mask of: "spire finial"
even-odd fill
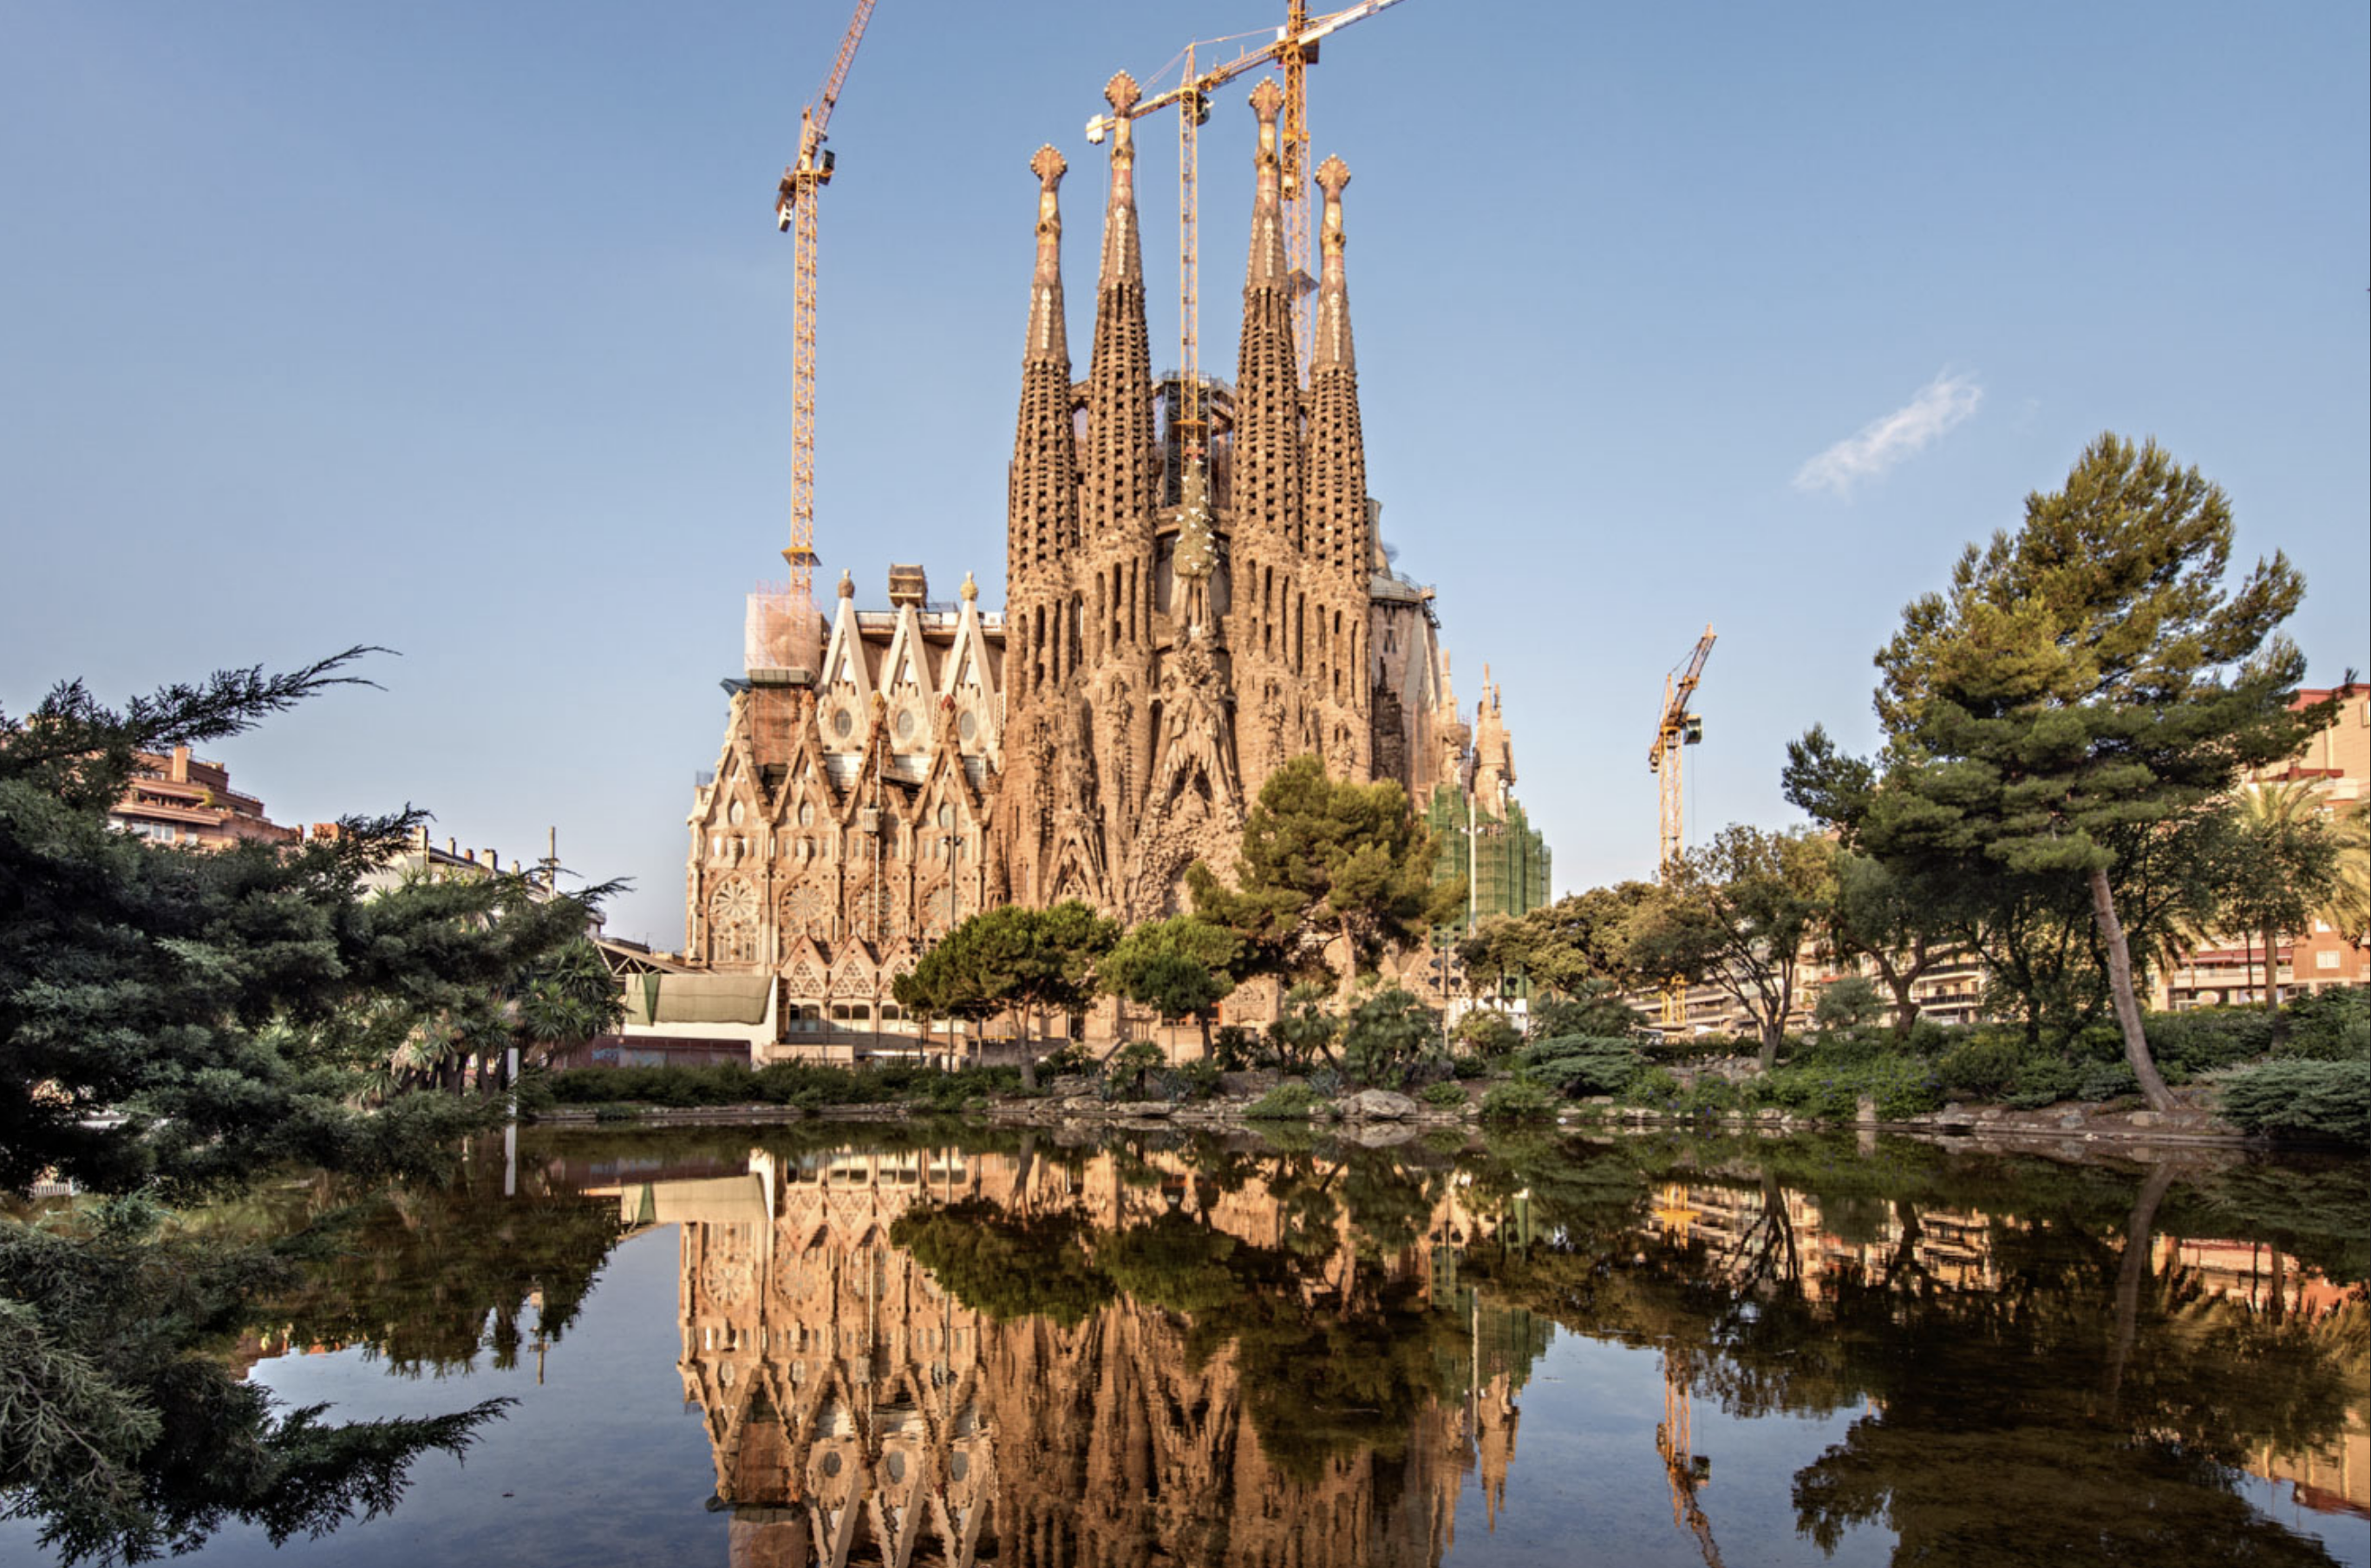
[[[1058,186],[1068,167],[1065,158],[1052,144],[1044,144],[1034,154],[1029,166],[1040,180],[1035,271],[1033,275],[1031,323],[1027,349],[1029,356],[1069,362],[1063,322],[1059,260],[1061,224],[1058,209]]]
[[[1337,156],[1329,156],[1316,171],[1315,181],[1323,192],[1321,233],[1322,263],[1315,337],[1312,355],[1312,372],[1327,365],[1348,365],[1355,362],[1347,300],[1342,193],[1352,179],[1348,167]]]
[[[959,589],[959,595],[965,602],[975,602],[978,595],[978,588],[973,573],[968,569]]]
[[[1139,85],[1128,72],[1122,71],[1116,74],[1105,86],[1105,96],[1113,111],[1115,144],[1112,157],[1116,166],[1133,166],[1132,129],[1133,118],[1131,111],[1142,96]]]
[[[1255,154],[1256,183],[1250,259],[1246,281],[1247,286],[1285,283],[1287,267],[1280,205],[1280,166],[1278,118],[1284,96],[1272,77],[1263,79],[1250,96],[1250,103],[1258,120],[1258,140]]]
[[[844,600],[854,598],[855,589],[851,573],[844,569],[837,588],[838,596]]]

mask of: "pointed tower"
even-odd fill
[[[1132,109],[1141,97],[1138,84],[1125,71],[1113,76],[1105,92],[1115,123],[1089,385],[1086,473],[1081,511],[1084,538],[1091,544],[1120,532],[1150,537],[1157,477],[1146,299],[1133,180]]]
[[[1341,158],[1328,156],[1314,176],[1324,198],[1321,236],[1323,258],[1311,367],[1311,415],[1308,440],[1309,553],[1313,564],[1362,598],[1366,594],[1371,554],[1365,462],[1355,358],[1347,293],[1341,197],[1352,176]]]
[[[1235,685],[1243,707],[1238,752],[1244,788],[1255,794],[1269,773],[1318,742],[1301,684],[1314,646],[1301,550],[1304,526],[1300,390],[1292,322],[1293,288],[1286,255],[1278,134],[1282,93],[1272,79],[1262,81],[1250,98],[1258,123],[1255,193],[1236,373],[1231,511],[1232,564],[1227,636],[1237,666]]]
[[[1008,600],[1014,627],[1007,658],[1012,689],[1025,696],[1059,678],[1074,629],[1062,626],[1068,598],[1065,564],[1078,539],[1078,470],[1070,406],[1070,362],[1067,345],[1059,256],[1061,228],[1057,194],[1067,163],[1057,150],[1047,144],[1039,149],[1029,165],[1040,180],[1035,260],[1013,455],[1009,473],[1008,533]]]
[[[1122,863],[1132,840],[1151,758],[1156,654],[1153,635],[1160,452],[1155,441],[1146,297],[1133,179],[1135,158],[1130,111],[1141,98],[1138,84],[1125,71],[1113,76],[1105,90],[1115,125],[1092,352],[1081,503],[1082,552],[1078,577],[1086,627],[1084,684],[1094,713],[1094,745],[1104,830],[1115,864]]]

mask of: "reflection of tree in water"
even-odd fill
[[[2359,1271],[2342,1300],[2317,1313],[2256,1311],[2189,1269],[2161,1266],[2162,1227],[2174,1216],[2231,1235],[2277,1215],[2287,1244],[2342,1267],[2362,1258],[2326,1172],[2259,1167],[2134,1177],[2018,1161],[1937,1161],[1922,1153],[1822,1165],[1816,1153],[1736,1144],[1671,1151],[1630,1147],[1594,1152],[1594,1177],[1562,1179],[1586,1201],[1545,1207],[1555,1234],[1529,1254],[1472,1260],[1496,1288],[1582,1333],[1663,1344],[1678,1377],[1732,1413],[1827,1413],[1868,1404],[1843,1441],[1796,1475],[1798,1528],[1831,1551],[1852,1525],[1882,1522],[1898,1535],[1895,1562],[2327,1562],[2322,1549],[2254,1513],[2232,1484],[2251,1456],[2307,1451],[2335,1437],[2365,1386],[2366,1308]],[[1818,1266],[1791,1245],[1788,1191],[1847,1216],[1846,1236],[1820,1226]]]
[[[408,1184],[354,1200],[330,1213],[298,1287],[271,1297],[261,1320],[280,1327],[289,1343],[361,1344],[402,1375],[468,1370],[489,1350],[495,1369],[511,1369],[525,1346],[555,1343],[573,1322],[598,1271],[623,1232],[615,1198],[589,1198],[532,1162],[517,1170],[515,1193],[504,1195],[504,1165],[482,1157],[465,1163],[443,1185]],[[318,1199],[338,1205],[345,1194],[325,1187]]]

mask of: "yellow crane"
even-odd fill
[[[1124,115],[1129,121],[1174,105],[1179,109],[1180,342],[1185,404],[1180,420],[1190,432],[1200,427],[1198,354],[1198,129],[1209,118],[1210,92],[1262,64],[1276,63],[1283,77],[1285,98],[1280,118],[1281,197],[1286,210],[1288,254],[1295,286],[1294,317],[1299,363],[1305,376],[1313,340],[1312,237],[1308,206],[1308,149],[1305,69],[1318,61],[1320,42],[1329,34],[1397,4],[1400,0],[1369,0],[1312,19],[1304,0],[1289,0],[1287,22],[1271,40],[1204,70],[1197,70],[1197,51],[1232,40],[1197,40],[1185,47],[1180,85],[1086,122],[1087,140],[1099,145]]]
[[[792,467],[791,543],[781,553],[789,566],[793,600],[811,599],[813,571],[817,559],[814,548],[815,371],[815,324],[817,295],[817,195],[832,178],[835,156],[826,146],[828,121],[877,0],[858,0],[834,63],[816,99],[803,110],[798,159],[786,168],[778,189],[776,213],[779,231],[795,231],[795,276],[793,310]]]
[[[1693,1533],[1707,1568],[1724,1568],[1708,1519],[1697,1501],[1698,1493],[1709,1482],[1709,1459],[1693,1452],[1690,1397],[1685,1372],[1675,1366],[1671,1353],[1666,1350],[1662,1358],[1665,1385],[1665,1420],[1657,1428],[1657,1449],[1666,1468],[1675,1525]]]
[[[1683,848],[1682,747],[1702,741],[1702,719],[1687,710],[1717,637],[1708,624],[1681,675],[1667,674],[1663,707],[1648,757],[1649,768],[1658,775],[1660,799],[1658,877],[1667,879]]]

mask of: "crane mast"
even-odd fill
[[[1180,285],[1180,343],[1187,447],[1196,448],[1201,431],[1198,355],[1198,129],[1209,118],[1209,96],[1215,88],[1256,67],[1274,63],[1282,74],[1285,96],[1280,128],[1281,195],[1287,221],[1288,259],[1294,285],[1293,318],[1299,365],[1305,376],[1313,347],[1314,325],[1312,234],[1308,206],[1308,147],[1305,69],[1318,61],[1319,43],[1326,35],[1398,4],[1400,0],[1371,0],[1312,19],[1304,0],[1289,0],[1288,20],[1272,40],[1197,73],[1196,56],[1201,40],[1186,45],[1179,86],[1140,99],[1125,112],[1130,120],[1175,104],[1179,110]],[[1115,125],[1116,115],[1103,115],[1087,121],[1086,139],[1099,144]]]
[[[1659,878],[1668,879],[1683,849],[1682,778],[1682,749],[1702,741],[1702,719],[1687,710],[1717,637],[1708,624],[1680,676],[1666,675],[1664,702],[1648,762],[1659,781]]]
[[[834,63],[816,99],[803,111],[797,160],[785,170],[777,190],[777,229],[794,233],[792,449],[791,543],[781,553],[790,569],[792,601],[811,601],[813,571],[815,564],[814,517],[815,387],[815,328],[817,303],[817,194],[832,179],[834,157],[826,146],[828,121],[877,0],[858,0]]]

